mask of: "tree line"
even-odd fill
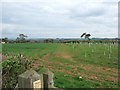
[[[19,36],[14,40],[10,40],[6,37],[1,39],[0,41],[2,42],[9,43],[82,43],[80,42],[85,43],[114,43],[112,44],[119,42],[120,42],[118,39],[112,39],[114,40],[111,39],[107,40],[109,39],[97,40],[90,39],[88,38],[92,35],[84,33],[80,36],[83,37],[84,35],[88,35],[84,37],[86,38],[84,40],[76,39],[78,40],[74,39],[61,39],[57,38],[55,39],[51,39],[37,40],[28,39],[27,40],[28,36],[23,34],[19,34]]]

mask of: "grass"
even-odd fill
[[[42,43],[21,43],[17,44],[4,44],[2,47],[2,53],[5,55],[11,55],[13,56],[18,54],[22,54],[28,58],[32,59],[34,64],[37,63],[35,69],[33,64],[33,68],[39,73],[43,73],[46,69],[50,69],[53,73],[54,71],[55,79],[54,77],[55,82],[55,86],[61,88],[98,88],[113,87],[118,87],[118,48],[117,44],[90,44],[86,43],[76,44],[69,44],[53,43],[55,44],[47,43],[48,44]],[[81,75],[82,79],[79,78]]]
[[[26,56],[34,58],[38,58],[44,56],[46,54],[54,51],[53,48],[55,49],[56,47],[56,45],[44,44],[39,44],[35,43],[37,44],[30,43],[32,44],[26,43],[27,44],[20,43],[22,44],[7,44],[3,45],[3,53],[6,54],[15,55],[19,53],[20,53]]]

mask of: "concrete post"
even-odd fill
[[[40,76],[36,71],[32,70],[29,70],[27,71],[22,74],[18,76],[18,86],[19,90],[27,88],[26,89],[30,88],[28,89],[32,90],[43,90],[43,78],[42,73]]]

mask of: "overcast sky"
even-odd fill
[[[85,33],[89,33],[94,37],[109,37],[113,38],[114,37],[118,37],[118,0],[69,0],[19,0],[2,0],[2,6],[0,3],[0,8],[2,7],[1,11],[2,13],[0,19],[2,19],[2,22],[0,22],[0,25],[2,33],[2,37],[15,38],[20,34],[22,33],[26,35],[30,38],[79,38],[82,33],[87,32]]]

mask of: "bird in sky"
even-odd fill
[[[89,37],[92,35],[84,33],[80,36],[82,37],[80,38],[85,37],[86,40],[86,37],[89,41],[91,39]]]

